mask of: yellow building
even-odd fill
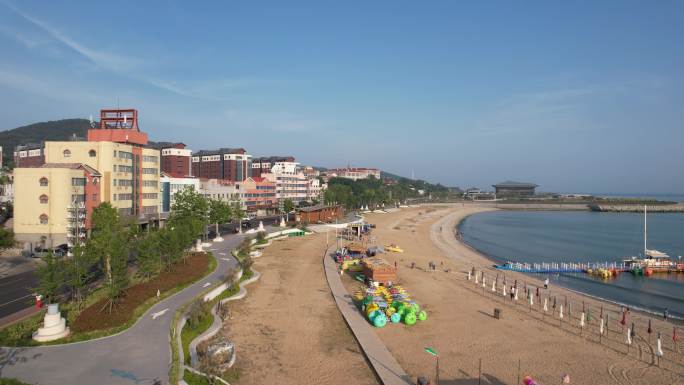
[[[48,164],[34,168],[15,168],[14,231],[18,240],[32,243],[43,248],[66,244],[72,245],[78,240],[84,238],[90,223],[92,208],[100,204],[100,195],[99,195],[101,175],[90,167],[75,163],[65,163],[61,164]]]
[[[44,242],[46,247],[53,247],[63,243],[71,244],[84,236],[82,231],[76,235],[78,229],[90,229],[90,218],[93,208],[103,202],[109,202],[125,217],[131,217],[140,222],[146,222],[158,218],[161,203],[160,188],[160,153],[158,149],[147,148],[147,135],[137,128],[137,110],[101,110],[100,127],[88,130],[88,141],[73,141],[45,142],[43,151],[45,164],[39,167],[15,168],[15,192],[23,196],[15,198],[14,215],[14,231],[18,241]],[[77,211],[75,219],[83,219],[83,223],[72,224],[73,217],[67,217],[68,206]]]

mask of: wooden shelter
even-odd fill
[[[395,284],[398,280],[395,267],[383,259],[375,257],[376,258],[367,258],[362,261],[363,265],[363,272],[365,276],[373,281],[381,283],[383,285],[388,285],[390,282]]]

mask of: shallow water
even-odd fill
[[[627,257],[643,254],[643,214],[631,213],[564,212],[558,211],[496,211],[476,214],[468,217],[458,226],[462,239],[473,247],[499,261],[534,262],[605,262],[620,261]],[[674,274],[655,274],[650,277],[639,277],[625,272],[614,279],[606,280],[584,274],[563,274],[559,277],[551,276],[552,284],[557,284],[598,297],[633,307],[661,313],[666,307],[673,316],[684,319],[684,273]],[[648,214],[648,248],[666,252],[675,259],[684,253],[684,214]]]

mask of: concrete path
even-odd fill
[[[343,286],[338,269],[334,261],[329,255],[335,248],[330,248],[324,257],[324,267],[327,280],[332,294],[341,313],[354,334],[364,353],[384,385],[400,385],[413,384],[410,378],[404,371],[374,331],[372,327],[364,317],[353,302],[351,296]]]
[[[238,264],[230,255],[230,251],[238,246],[242,240],[242,235],[224,236],[224,242],[216,243],[205,249],[213,252],[219,265],[214,272],[178,293],[152,306],[137,322],[134,326],[119,334],[95,340],[65,345],[33,347],[29,348],[0,348],[0,377],[16,378],[28,383],[44,385],[132,385],[156,384],[167,384],[171,358],[169,339],[171,322],[175,313],[182,305],[206,290],[205,283],[216,284],[221,281],[229,267],[234,267]],[[162,314],[153,319],[153,313]]]

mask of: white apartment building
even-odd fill
[[[163,212],[169,212],[174,202],[174,195],[178,192],[188,187],[192,188],[196,191],[200,192],[200,182],[199,178],[187,177],[180,178],[176,177],[172,177],[165,173],[162,173],[160,180],[161,210]]]

